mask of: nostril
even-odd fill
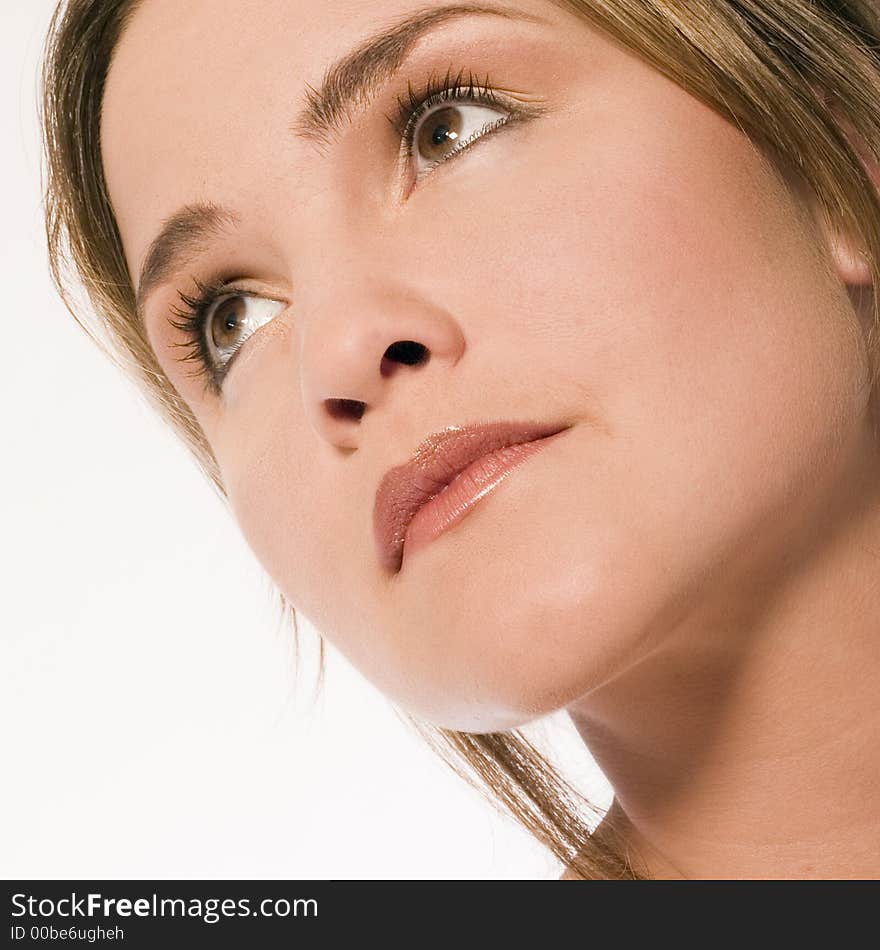
[[[413,341],[398,341],[387,348],[381,363],[381,371],[383,375],[390,375],[392,368],[387,361],[391,361],[407,365],[416,365],[425,361],[428,354],[427,348],[423,345]]]
[[[413,365],[423,361],[427,353],[426,347],[414,341],[398,341],[387,348],[385,355],[386,357],[403,363],[407,365]]]
[[[366,406],[364,402],[355,400],[331,398],[326,400],[327,409],[331,417],[335,419],[349,420],[351,419],[360,420],[364,413]]]

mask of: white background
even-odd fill
[[[7,878],[554,878],[560,870],[552,856],[455,776],[405,726],[385,699],[329,648],[326,685],[313,704],[313,666],[294,671],[291,631],[279,624],[269,581],[192,461],[117,370],[102,357],[58,301],[48,275],[41,219],[35,73],[53,3],[48,0],[0,0],[0,101],[4,147],[0,150],[2,306],[0,518],[3,541],[0,563],[2,785],[0,789],[0,876]],[[578,747],[567,720],[542,723],[581,786],[607,805],[610,791]],[[304,653],[312,656],[317,634],[301,622]]]

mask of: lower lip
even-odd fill
[[[512,445],[493,451],[478,459],[463,470],[439,493],[419,508],[409,524],[404,540],[404,553],[411,554],[424,546],[464,518],[480,500],[490,493],[517,467],[568,430],[562,430],[554,435],[530,442]]]

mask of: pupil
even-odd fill
[[[448,125],[441,124],[436,127],[432,137],[432,142],[436,145],[442,144],[450,130]]]

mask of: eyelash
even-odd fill
[[[415,131],[422,117],[441,102],[469,101],[493,108],[503,108],[509,115],[493,125],[492,131],[523,116],[524,112],[499,98],[487,75],[481,84],[472,73],[461,70],[454,78],[450,68],[443,78],[431,75],[420,89],[416,90],[408,83],[406,96],[397,98],[397,112],[389,120],[400,140],[400,160],[402,164],[413,157]],[[446,158],[435,162],[430,168],[449,161],[465,150],[473,142],[467,141]],[[489,132],[484,132],[471,141],[483,139]]]
[[[231,286],[229,282],[221,279],[214,279],[204,282],[194,278],[198,293],[194,297],[178,290],[182,307],[170,306],[170,312],[180,319],[168,321],[185,335],[185,341],[171,345],[188,349],[187,355],[178,358],[180,362],[194,361],[198,364],[191,376],[196,378],[203,377],[205,384],[203,396],[210,390],[214,395],[219,397],[223,381],[236,354],[237,349],[224,364],[214,367],[205,337],[208,314],[212,306],[222,298],[237,296],[259,296]]]
[[[443,78],[432,74],[418,91],[408,82],[406,96],[397,98],[397,109],[393,116],[386,116],[400,140],[399,162],[403,165],[412,159],[415,131],[422,117],[440,102],[468,101],[503,110],[509,114],[479,134],[466,140],[446,158],[429,165],[429,170],[456,157],[478,141],[504,126],[535,113],[540,110],[519,108],[499,99],[488,77],[480,84],[469,71],[465,80],[465,69],[453,77],[451,67]],[[236,349],[223,365],[214,366],[205,338],[209,310],[221,297],[260,296],[236,288],[223,279],[214,279],[204,282],[194,279],[198,292],[193,296],[177,291],[182,305],[169,308],[178,319],[169,322],[186,336],[185,342],[173,344],[188,349],[189,354],[178,358],[181,362],[194,361],[198,365],[192,377],[203,377],[205,381],[203,396],[210,390],[218,399],[222,392],[222,383],[236,356]]]

